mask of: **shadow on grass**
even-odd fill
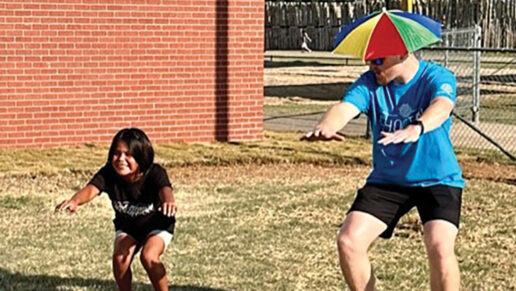
[[[316,100],[330,101],[331,100],[336,101],[340,99],[346,91],[351,84],[352,83],[346,82],[339,82],[335,83],[308,84],[298,85],[290,85],[268,86],[264,87],[264,95],[268,97],[282,97],[286,98],[291,97],[299,97],[311,99]]]
[[[44,290],[48,291],[67,290],[79,287],[85,288],[88,290],[116,290],[116,285],[114,280],[106,280],[90,278],[65,278],[57,276],[41,275],[26,275],[19,273],[12,273],[0,268],[0,290],[22,290],[26,291],[33,290]],[[179,291],[224,291],[224,289],[219,289],[207,287],[187,285],[170,285],[170,290]],[[133,290],[152,290],[150,284],[134,283],[133,281]]]
[[[507,85],[510,83],[512,83],[509,85],[513,85],[516,84],[516,74],[499,74],[495,75],[481,76],[481,81],[499,82],[499,83]]]
[[[292,67],[299,67],[308,66],[312,67],[321,66],[342,66],[342,64],[338,63],[333,63],[335,64],[313,61],[265,61],[264,63],[264,67],[267,68],[271,68]]]

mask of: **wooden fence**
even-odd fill
[[[331,50],[333,46],[333,38],[338,33],[341,26],[361,16],[384,7],[386,0],[360,0],[349,2],[287,2],[267,1],[265,17],[265,50],[277,50],[300,49],[302,41],[301,29],[305,30],[313,41],[308,44],[314,50]],[[516,1],[512,0],[413,0],[413,11],[427,15],[443,23],[444,29],[473,27],[477,23],[482,29],[482,48],[516,48]],[[389,9],[399,9],[401,0],[389,0]]]

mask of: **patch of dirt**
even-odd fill
[[[480,161],[459,161],[460,164],[463,170],[463,174],[464,178],[469,179],[483,179],[493,181],[500,182],[512,185],[516,185],[516,165],[508,164],[504,164],[488,162]]]

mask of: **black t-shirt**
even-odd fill
[[[161,205],[159,194],[160,190],[164,187],[172,187],[166,172],[164,168],[157,164],[153,164],[146,173],[137,181],[133,183],[128,182],[121,178],[115,171],[110,164],[105,164],[93,177],[89,183],[98,188],[101,192],[105,192],[109,195],[115,214],[114,224],[116,230],[121,230],[132,235],[134,238],[144,239],[150,231],[157,230],[166,230],[173,234],[175,218],[163,215],[158,209]]]

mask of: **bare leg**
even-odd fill
[[[372,242],[387,228],[386,224],[377,218],[367,213],[356,211],[352,211],[346,217],[338,235],[337,242],[341,269],[348,285],[351,290],[374,290],[374,281],[373,270],[368,258],[367,251]]]
[[[168,282],[166,276],[166,271],[164,266],[160,259],[160,255],[161,256],[165,248],[165,244],[162,238],[156,235],[151,235],[146,241],[143,247],[140,258],[143,265],[155,290],[168,290]]]
[[[121,234],[116,237],[115,242],[113,256],[112,260],[113,270],[114,275],[119,291],[131,290],[132,273],[130,267],[132,260],[137,245],[136,241],[126,234]]]
[[[455,239],[458,231],[455,225],[445,220],[432,220],[424,223],[424,240],[428,256],[430,268],[430,283],[432,291],[443,291],[460,290],[460,272],[454,249]]]

